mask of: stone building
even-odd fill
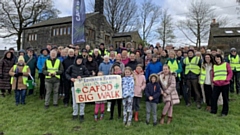
[[[138,48],[138,44],[142,41],[141,37],[138,32],[139,31],[131,31],[129,32],[115,33],[112,38],[112,43],[114,46],[114,48],[118,48],[120,43],[123,43],[123,46],[126,47],[127,47],[127,44],[131,43],[132,47],[137,48]]]
[[[229,54],[230,50],[230,48],[235,47],[239,52],[240,50],[240,46],[239,48],[240,40],[240,27],[223,27],[225,28],[219,27],[219,23],[214,19],[213,20],[210,26],[211,26],[210,31],[208,44],[208,48],[216,47],[217,48],[223,50],[225,54]]]
[[[72,24],[72,18],[73,17],[69,16],[68,17],[64,17],[60,18],[52,19],[38,23],[24,29],[22,42],[23,44],[23,48],[32,47],[36,50],[39,50],[44,47],[48,44],[57,45],[61,45],[66,46],[70,44],[71,44]],[[86,43],[79,45],[84,45],[88,44],[92,46],[93,47],[100,44],[100,43],[111,44],[112,42],[113,30],[112,30],[110,25],[107,21],[105,16],[103,14],[103,0],[95,0],[95,12],[86,14],[85,27],[85,33]]]

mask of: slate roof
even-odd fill
[[[49,26],[62,24],[71,23],[72,21],[72,16],[66,16],[68,17],[63,17],[52,19],[51,19],[44,21],[40,22],[25,28],[26,29],[28,29],[40,27]],[[86,14],[86,18],[88,18],[94,15],[98,14],[98,12],[94,12],[92,13],[88,13]]]
[[[213,30],[213,32],[211,33],[213,37],[240,37],[240,27],[225,27],[223,28],[218,28],[217,30]]]

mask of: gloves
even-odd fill
[[[14,77],[18,77],[19,76],[17,72],[16,74],[15,72]]]
[[[3,79],[3,74],[0,74],[0,78]]]
[[[18,73],[18,76],[23,76],[23,73]]]

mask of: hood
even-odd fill
[[[80,64],[81,66],[83,62],[83,58],[82,55],[78,55],[75,59],[74,64],[77,65],[77,59],[82,59],[82,63]]]
[[[151,79],[154,75],[157,79],[156,82],[160,81],[159,80],[159,76],[156,74],[151,74],[149,77],[149,82],[151,82]]]
[[[6,55],[8,54],[6,53],[11,53],[11,58],[8,60],[12,60],[14,56],[14,54],[10,51],[5,51],[4,53],[4,57],[1,59],[8,59]]]
[[[49,55],[50,53],[50,52],[47,48],[43,48],[40,52],[42,54],[45,49],[48,53]]]

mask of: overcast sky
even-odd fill
[[[229,22],[228,26],[237,26],[239,20],[236,18],[240,17],[240,15],[237,15],[237,11],[236,8],[240,8],[240,5],[236,4],[236,0],[202,0],[205,2],[212,5],[215,9],[216,14],[224,16],[228,16]],[[188,8],[189,4],[192,0],[152,0],[155,4],[161,6],[161,7],[166,9],[167,8],[171,14],[174,22],[176,22],[180,20],[185,18],[185,14],[188,12]],[[60,17],[66,16],[70,16],[72,11],[72,0],[54,0],[55,4],[55,7],[59,9],[61,12]],[[184,45],[189,43],[182,33],[177,30],[176,29],[175,34],[177,38],[175,41],[176,43],[173,45]],[[0,49],[4,49],[5,45],[8,45],[8,43],[1,43],[3,39],[0,39]],[[89,0],[85,0],[85,1],[87,12],[89,12],[89,4]],[[161,41],[156,38],[158,37],[152,37],[155,39],[150,42],[154,44],[159,41],[159,42]],[[140,3],[145,0],[135,0],[139,3]]]

